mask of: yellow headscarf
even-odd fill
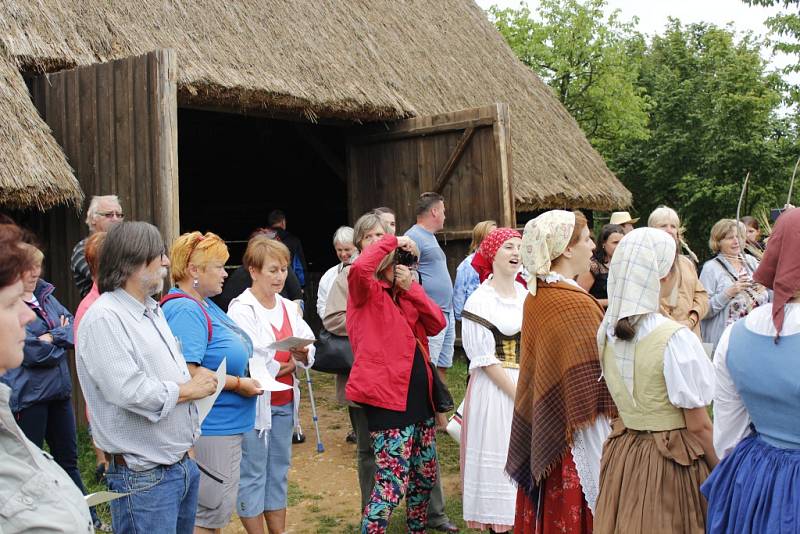
[[[563,253],[569,244],[575,225],[575,216],[573,212],[562,210],[551,210],[540,215],[526,224],[523,232],[522,253],[523,264],[532,276],[543,278],[551,272],[551,263]],[[532,295],[536,294],[536,283],[534,279],[527,287]]]

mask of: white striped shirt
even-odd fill
[[[144,304],[121,288],[104,294],[90,307],[79,326],[76,360],[78,375],[87,404],[95,442],[105,452],[122,455],[130,469],[145,470],[160,465],[170,465],[179,461],[200,435],[199,413],[193,401],[178,404],[179,385],[189,381],[191,377],[177,342],[156,302],[148,296]]]

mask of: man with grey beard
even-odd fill
[[[86,313],[78,328],[76,361],[79,380],[86,400],[95,442],[106,453],[109,466],[106,476],[110,490],[128,495],[110,503],[114,533],[143,532],[192,533],[198,496],[199,469],[191,456],[191,449],[200,434],[198,410],[193,401],[211,395],[216,390],[216,378],[212,372],[202,368],[192,378],[179,347],[153,295],[162,290],[169,263],[162,238],[157,228],[145,222],[122,222],[112,227],[107,234],[99,259],[98,287],[101,295]]]

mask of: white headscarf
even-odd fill
[[[524,229],[521,249],[523,264],[532,277],[528,287],[531,294],[536,295],[536,281],[534,277],[542,278],[550,274],[552,261],[560,256],[567,249],[575,224],[575,214],[569,211],[559,210],[551,210],[540,215],[526,224]]]
[[[660,311],[660,280],[668,275],[675,259],[676,245],[674,238],[662,230],[650,228],[638,228],[625,235],[616,248],[610,264],[607,284],[608,300],[608,307],[598,332],[597,338],[601,359],[609,336],[614,338],[614,330],[619,319],[630,318],[635,322],[639,315]],[[634,355],[635,347],[633,340],[626,341],[615,339],[613,345],[617,366],[629,392],[633,394]]]

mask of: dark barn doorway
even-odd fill
[[[257,228],[267,226],[267,216],[272,209],[281,209],[286,213],[288,230],[301,239],[310,273],[306,285],[306,318],[315,321],[316,284],[322,273],[337,262],[331,239],[338,226],[347,224],[347,193],[343,173],[345,157],[345,136],[341,127],[302,124],[297,122],[227,113],[178,108],[178,136],[180,233],[197,230],[215,232],[229,243],[231,267],[240,265],[248,237]]]

